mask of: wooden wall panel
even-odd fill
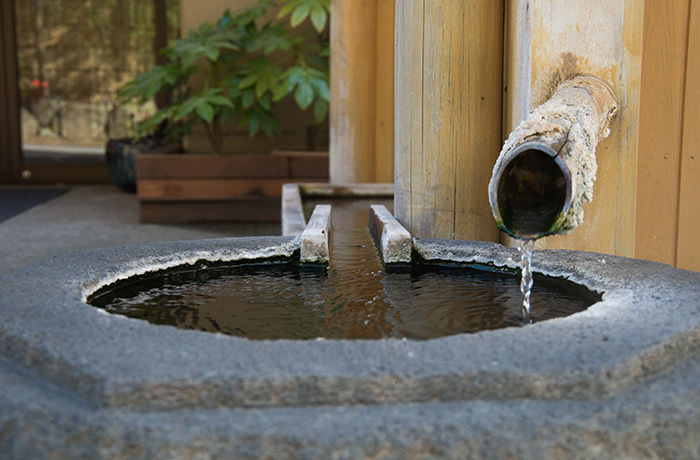
[[[416,102],[423,99],[423,40],[424,6],[422,1],[413,1],[400,0],[396,6],[395,43],[395,131],[394,212],[399,221],[409,230],[412,226],[412,182],[422,182],[421,176],[424,170],[419,162],[423,147],[422,138],[423,112],[416,109]]]
[[[375,78],[376,74],[377,0],[332,0],[331,5],[331,94],[330,117],[330,176],[333,183],[374,182],[374,168],[376,92]]]
[[[634,251],[637,154],[637,142],[644,2],[631,0],[612,2],[605,0],[575,0],[564,2],[553,0],[514,0],[508,10],[508,33],[509,39],[507,83],[509,88],[515,87],[519,92],[518,97],[508,97],[506,134],[510,132],[522,119],[528,111],[545,101],[554,91],[559,83],[578,74],[592,74],[608,82],[615,92],[619,105],[619,115],[611,127],[611,135],[599,145],[597,150],[598,170],[593,202],[585,205],[585,223],[567,235],[549,237],[538,242],[538,247],[577,249],[631,256]]]
[[[331,31],[331,42],[330,171],[331,181],[337,183],[368,182],[389,182],[393,180],[394,158],[393,150],[394,112],[394,22],[395,0],[332,0],[331,5],[332,26]]]
[[[693,270],[700,271],[700,244],[698,237],[700,230],[700,3],[696,0],[691,3],[690,8],[688,35],[687,66],[686,70],[681,163],[678,224],[677,267]]]
[[[328,154],[312,152],[291,152],[287,153],[274,153],[268,156],[252,155],[189,155],[167,154],[151,154],[139,156],[137,160],[138,174],[140,178],[153,179],[175,179],[184,178],[193,179],[216,178],[281,178],[297,181],[301,179],[328,179]]]
[[[222,199],[244,197],[280,197],[283,184],[288,182],[288,179],[210,179],[187,179],[181,178],[176,180],[168,179],[139,179],[138,184],[138,191],[139,197],[142,201],[155,200],[173,201],[215,199]]]
[[[503,3],[480,0],[435,2],[428,0],[401,1],[397,16],[396,167],[396,215],[416,237],[426,237],[495,240],[499,236],[492,219],[486,191],[491,170],[500,148],[503,20]]]
[[[468,114],[458,99],[464,87],[459,82],[466,80],[469,69],[465,66],[464,57],[466,44],[463,36],[468,32],[459,29],[454,19],[464,17],[463,6],[451,1],[436,2],[430,5],[429,1],[424,8],[423,51],[423,99],[416,101],[411,110],[423,110],[422,149],[419,166],[414,164],[413,169],[422,168],[423,173],[413,179],[421,179],[413,184],[412,207],[412,225],[409,230],[415,237],[454,238],[455,196],[457,161],[456,156],[465,149],[465,138],[461,133]]]
[[[376,74],[375,79],[376,90],[375,123],[375,147],[374,151],[375,163],[374,182],[392,182],[394,177],[394,35],[395,13],[395,0],[377,0]]]
[[[503,39],[504,9],[499,3],[491,1],[487,4],[480,2],[468,2],[464,12],[468,22],[463,45],[462,66],[451,65],[450,83],[465,78],[468,85],[456,94],[455,103],[462,105],[463,117],[461,121],[453,121],[455,131],[465,130],[464,136],[457,137],[464,145],[454,145],[447,148],[456,148],[456,171],[454,236],[458,239],[497,241],[499,237],[495,227],[488,199],[488,187],[494,163],[500,150],[502,129]]]
[[[688,0],[671,0],[662,2],[647,1],[644,25],[644,48],[643,53],[639,143],[635,257],[675,264],[677,245],[678,190],[680,181],[681,151],[683,110],[683,91],[686,76],[685,67],[688,32]]]

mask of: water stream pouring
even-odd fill
[[[616,113],[617,105],[612,89],[600,79],[589,76],[578,76],[561,84],[550,99],[538,107],[513,131],[504,145],[495,165],[489,185],[489,197],[491,208],[499,229],[517,239],[521,257],[522,314],[525,321],[530,321],[530,295],[532,284],[531,263],[534,240],[541,237],[570,231],[583,221],[583,204],[592,200],[597,168],[595,153],[598,142],[608,136],[610,122]]]

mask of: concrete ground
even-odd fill
[[[91,248],[108,247],[125,244],[175,240],[188,240],[234,236],[281,235],[280,223],[241,224],[237,223],[205,223],[185,225],[140,224],[138,216],[139,211],[137,196],[123,192],[113,186],[76,186],[62,196],[41,204],[0,223],[0,276],[61,253]]]

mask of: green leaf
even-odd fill
[[[244,108],[248,108],[253,104],[255,97],[255,93],[251,90],[247,90],[243,92],[242,99],[242,104]]]
[[[250,137],[254,137],[257,133],[259,129],[260,125],[260,119],[256,116],[258,115],[253,115],[253,116],[250,121],[249,129]]]
[[[240,89],[244,89],[253,86],[257,83],[258,77],[256,74],[250,74],[242,80],[239,84],[238,86]]]
[[[197,97],[193,97],[185,101],[177,110],[174,114],[175,121],[181,120],[190,115],[196,108],[201,101],[201,99]]]
[[[231,88],[229,92],[229,98],[231,99],[235,99],[239,98],[241,93],[240,89],[236,86],[235,86]]]
[[[160,124],[165,119],[169,118],[167,111],[159,111],[150,117],[144,120],[139,124],[137,128],[139,137],[145,137],[152,133]]]
[[[295,100],[300,108],[304,111],[310,105],[313,100],[314,95],[313,88],[307,83],[302,83],[297,86],[294,96]]]
[[[213,107],[209,104],[204,102],[197,105],[196,110],[197,115],[203,119],[208,123],[212,122],[214,115],[214,111]]]
[[[273,100],[278,101],[288,95],[294,88],[294,84],[291,83],[289,79],[283,79],[278,86],[277,84],[273,93]]]
[[[322,99],[317,99],[314,105],[314,117],[316,122],[319,123],[323,121],[327,115],[329,106],[328,102]]]
[[[289,14],[295,7],[297,3],[298,2],[290,2],[283,6],[280,10],[277,16],[279,20],[280,19]]]
[[[310,4],[304,3],[297,7],[294,11],[291,17],[290,23],[292,27],[296,27],[300,24],[306,19],[309,14],[310,10]]]
[[[265,15],[270,2],[260,2],[259,4],[244,8],[241,12],[236,14],[232,19],[233,25],[239,27],[244,27],[255,22],[259,18]]]
[[[212,61],[217,61],[219,56],[219,50],[215,48],[211,49],[213,48],[207,49],[205,47],[204,52],[205,56]]]
[[[234,105],[231,100],[221,95],[214,95],[216,96],[212,96],[207,99],[210,104],[229,107],[234,109]]]
[[[251,35],[246,45],[246,49],[250,54],[258,51],[264,49],[265,55],[277,49],[287,50],[291,45],[290,41],[287,35],[287,27],[280,25],[272,25],[268,24],[263,27],[261,31]]]
[[[315,89],[317,94],[324,100],[329,101],[330,99],[330,91],[327,83],[325,79],[319,78],[311,78],[311,83]]]
[[[229,9],[227,9],[222,15],[218,21],[217,24],[218,27],[221,28],[228,26],[232,21],[232,17],[231,13]]]
[[[269,88],[269,84],[267,79],[261,79],[256,86],[255,91],[256,96],[259,100],[262,97]]]
[[[262,107],[266,110],[270,110],[271,108],[271,100],[269,96],[269,94],[266,94],[258,100],[259,105]]]
[[[289,69],[283,74],[282,78],[286,78],[291,86],[295,86],[304,80],[304,69],[299,66],[294,66]]]
[[[119,99],[123,102],[127,102],[136,99],[139,103],[144,103],[151,99],[158,91],[165,88],[165,84],[178,77],[173,72],[173,67],[163,66],[155,66],[148,72],[139,74],[135,79],[125,85],[118,94]]]
[[[318,33],[322,33],[325,28],[327,20],[327,14],[323,7],[319,6],[315,6],[311,12],[311,21],[314,27]]]
[[[277,127],[277,124],[275,120],[266,120],[264,124],[263,125],[263,129],[266,135],[269,139],[273,139],[275,136],[279,131]]]

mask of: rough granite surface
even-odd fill
[[[187,263],[294,257],[300,242],[292,237],[249,237],[134,245],[62,255],[0,278],[0,458],[272,458],[276,459],[535,458],[700,458],[700,274],[652,262],[574,251],[535,251],[534,272],[567,278],[603,293],[603,300],[578,314],[518,328],[459,335],[426,341],[372,340],[255,341],[152,324],[106,313],[83,302],[88,294],[117,278]],[[517,251],[496,244],[439,240],[414,240],[414,252],[424,260],[516,267]]]

